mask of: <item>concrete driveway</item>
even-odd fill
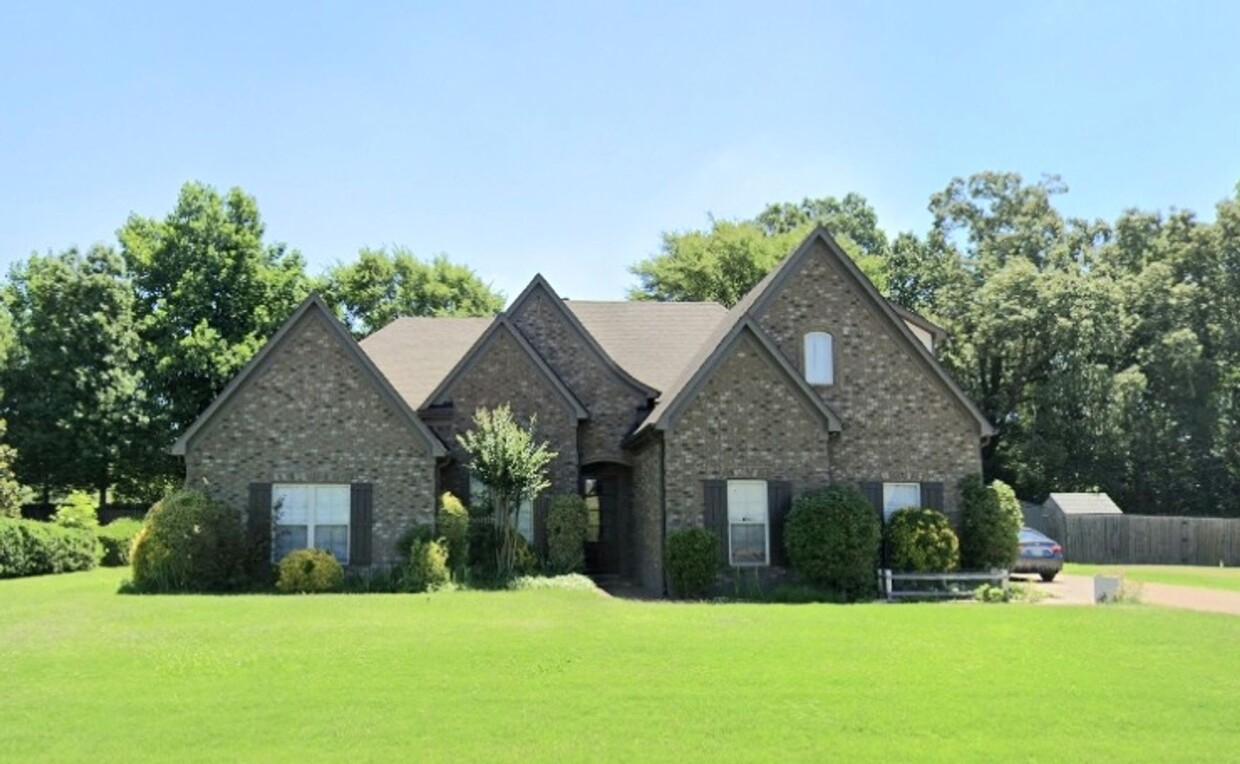
[[[1207,612],[1223,613],[1240,616],[1240,593],[1202,588],[1152,583],[1130,582],[1129,586],[1136,589],[1136,601],[1146,604]],[[1013,582],[1029,583],[1037,590],[1045,593],[1046,597],[1041,603],[1055,605],[1093,605],[1093,576],[1061,574],[1053,582],[1045,583],[1036,575],[1017,575],[1012,577]]]

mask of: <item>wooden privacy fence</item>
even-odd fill
[[[1122,515],[1071,515],[1062,517],[1056,524],[1062,526],[1056,539],[1063,545],[1065,558],[1069,562],[1104,564],[1141,564],[1240,565],[1240,519]]]

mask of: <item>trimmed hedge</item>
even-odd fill
[[[949,572],[959,568],[959,547],[958,540],[947,517],[933,508],[910,508],[900,509],[892,515],[886,529],[889,558],[891,569],[904,572]]]
[[[873,509],[862,495],[850,487],[833,486],[797,497],[785,523],[785,547],[792,566],[806,581],[838,593],[848,601],[876,597],[876,572],[878,567],[881,538],[881,525]]]
[[[962,562],[967,570],[1011,569],[1019,553],[1019,533],[1023,520],[1019,502],[1011,488],[999,480],[986,487],[979,475],[970,475],[960,481],[962,503],[960,543]]]
[[[121,567],[131,564],[131,552],[134,539],[143,527],[143,522],[130,518],[121,518],[98,528],[96,534],[103,549],[103,556],[101,562],[102,566]]]
[[[449,566],[456,578],[462,578],[468,563],[469,519],[468,509],[452,492],[444,492],[441,497],[438,519],[438,529],[447,546]]]
[[[344,585],[344,569],[332,553],[321,549],[299,549],[290,552],[279,562],[276,589],[283,593],[303,593],[307,594],[339,591]]]
[[[572,494],[554,496],[546,521],[547,547],[547,562],[548,572],[552,574],[567,574],[580,572],[584,567],[584,545],[587,533],[588,519],[588,512],[584,499],[580,496]]]
[[[94,534],[89,529],[67,527],[33,520],[0,517],[0,578],[8,578],[88,570],[95,567],[100,557],[100,548]]]
[[[691,528],[672,532],[667,539],[667,576],[674,597],[689,599],[702,599],[716,579],[719,566],[718,543],[714,535],[702,528]]]

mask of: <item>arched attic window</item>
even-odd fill
[[[806,380],[809,384],[818,385],[830,385],[834,383],[834,366],[833,339],[832,335],[824,332],[809,332],[804,337],[804,371]]]

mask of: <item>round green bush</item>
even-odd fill
[[[250,584],[251,548],[238,511],[200,491],[183,490],[170,494],[152,507],[132,547],[133,587],[139,592],[212,592],[236,590]]]
[[[106,525],[99,527],[96,533],[103,548],[103,556],[101,564],[105,566],[121,567],[129,565],[131,561],[131,550],[135,538],[143,526],[142,521],[131,518],[120,518]]]
[[[277,590],[284,593],[318,593],[338,591],[342,588],[344,580],[344,571],[342,566],[329,551],[318,549],[300,549],[289,552],[278,564]]]
[[[81,491],[73,491],[59,507],[52,517],[52,521],[61,526],[93,530],[99,526],[97,507],[93,497],[88,493]]]
[[[719,554],[717,538],[709,532],[701,528],[689,528],[675,531],[669,534],[667,542],[667,575],[673,596],[688,599],[699,599],[705,596],[711,586],[715,582],[719,566]]]
[[[567,574],[581,571],[584,566],[584,545],[587,533],[588,513],[584,499],[576,494],[567,494],[554,497],[546,522],[548,567],[551,574]]]
[[[876,594],[876,578],[881,538],[881,526],[874,510],[860,493],[848,487],[835,486],[797,497],[785,523],[785,547],[792,566],[805,580],[838,593],[847,600],[871,598]]]
[[[961,501],[961,519],[960,548],[963,567],[969,570],[1011,569],[1019,551],[1019,533],[1023,520],[1019,502],[1011,488],[999,480],[986,487],[979,475],[971,475],[960,481]]]
[[[947,517],[935,509],[911,507],[894,512],[887,525],[886,536],[890,567],[894,570],[908,572],[949,572],[959,568],[959,547],[958,540]]]

